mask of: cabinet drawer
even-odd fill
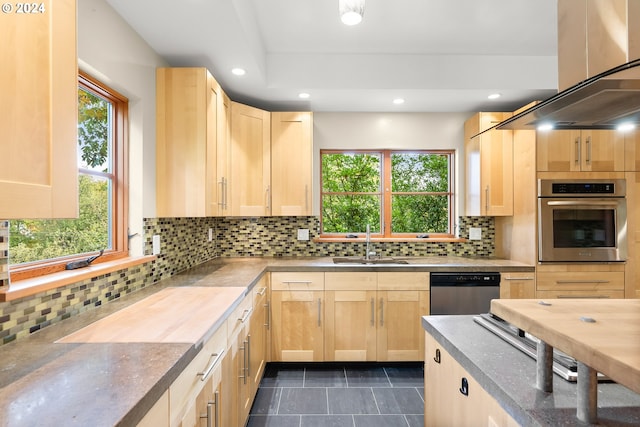
[[[378,290],[429,290],[430,282],[429,272],[378,272]]]
[[[371,290],[375,291],[377,288],[377,273],[373,272],[327,272],[325,275],[325,290],[343,290],[364,291]]]
[[[537,290],[559,291],[576,290],[624,290],[624,272],[602,272],[588,271],[579,272],[575,271],[573,272],[539,272],[537,275]]]
[[[289,290],[318,291],[324,290],[324,285],[325,273],[319,272],[275,272],[271,274],[271,286],[272,290]]]
[[[169,389],[169,409],[171,425],[177,425],[183,417],[185,412],[203,388],[214,367],[221,363],[225,351],[227,347],[227,332],[224,323],[204,345],[202,349],[183,371],[180,375],[171,385]]]
[[[250,292],[233,311],[229,316],[227,320],[227,337],[229,341],[231,341],[239,329],[248,324],[253,308],[252,301],[253,303],[253,296]]]

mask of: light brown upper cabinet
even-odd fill
[[[271,124],[270,112],[231,101],[231,144],[230,149],[231,179],[229,185],[230,214],[234,216],[269,216],[271,212],[270,161]]]
[[[313,117],[311,112],[271,112],[272,131],[271,138],[271,166],[272,204],[271,215],[278,216],[311,215],[312,206],[312,151]]]
[[[0,26],[4,41],[0,49],[0,93],[2,97],[0,104],[0,148],[4,161],[0,171],[0,218],[6,219],[21,218],[66,218],[78,216],[77,142],[78,108],[77,104],[78,88],[76,37],[76,2],[72,0],[39,1],[38,13],[19,15],[12,13],[0,13]]]
[[[538,131],[536,136],[537,140],[537,171],[561,172],[578,171],[605,172],[624,171],[625,161],[624,137],[621,133],[610,130],[556,130],[552,131]]]
[[[513,115],[507,112],[479,112],[465,122],[464,132],[465,142],[466,202],[466,215],[471,216],[485,215],[490,216],[513,216],[513,134],[511,130],[491,130],[483,132]]]
[[[223,108],[225,95],[211,74],[204,68],[161,68],[157,69],[156,132],[156,193],[157,217],[197,217],[222,215],[224,188],[217,173],[218,157],[218,136],[223,135],[228,125]]]
[[[625,170],[630,171],[640,171],[640,129],[635,129],[635,130],[624,133],[625,147]]]

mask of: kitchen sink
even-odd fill
[[[367,259],[363,256],[349,256],[345,257],[334,257],[333,260],[334,264],[395,264],[408,264],[407,260],[398,258],[390,257],[371,257]]]

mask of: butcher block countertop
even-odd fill
[[[408,265],[335,265],[331,258],[217,258],[157,283],[45,328],[23,339],[0,346],[0,426],[115,426],[132,426],[138,422],[201,349],[203,344],[232,310],[236,308],[265,272],[274,271],[534,271],[533,266],[504,260],[451,257],[426,257],[422,258],[406,258]],[[194,306],[186,301],[195,298],[211,301],[206,322],[193,330],[173,334],[166,332],[176,326],[179,314],[174,313],[159,320],[151,314],[155,307],[168,311],[173,304],[178,311]],[[139,308],[151,317],[147,320],[138,316]],[[203,313],[191,312],[198,323]]]

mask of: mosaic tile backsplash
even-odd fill
[[[309,229],[311,239],[318,236],[319,222],[317,217],[210,218],[149,218],[144,221],[145,254],[152,254],[152,235],[159,235],[161,240],[161,251],[156,261],[115,272],[11,302],[0,303],[0,344],[10,343],[50,325],[141,289],[215,257],[280,256],[343,256],[364,254],[365,243],[317,243],[297,240],[297,229]],[[493,217],[460,217],[458,224],[460,237],[467,237],[468,227],[481,227],[483,240],[458,243],[410,242],[375,243],[373,249],[382,256],[422,256],[427,255],[494,256],[495,229]],[[1,225],[7,221],[0,221],[0,256],[7,249],[8,241]],[[9,261],[0,257],[0,281]],[[213,229],[213,240],[209,241],[209,229]]]

